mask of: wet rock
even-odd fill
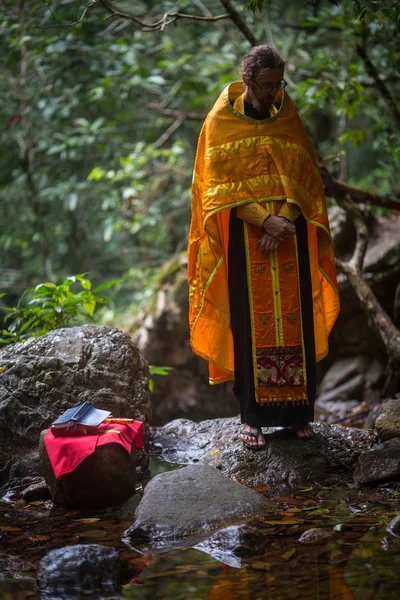
[[[157,475],[146,486],[143,497],[135,514],[136,522],[125,532],[124,537],[132,542],[143,540],[150,540],[158,546],[168,546],[175,542],[199,535],[203,535],[275,507],[274,504],[257,493],[226,478],[216,470],[206,465],[190,465],[190,466]]]
[[[41,475],[38,451],[39,434],[61,413],[68,408],[87,401],[98,408],[110,410],[114,415],[142,420],[148,425],[151,415],[151,407],[148,386],[148,365],[139,350],[126,334],[116,329],[105,327],[84,326],[59,329],[38,338],[30,338],[26,342],[0,349],[0,428],[3,433],[0,442],[0,486],[15,483],[27,475]],[[147,472],[149,455],[145,452],[138,455],[138,470],[140,474]]]
[[[355,400],[339,401],[341,400],[324,401],[323,398],[319,398],[316,403],[315,408],[315,416],[317,420],[329,423],[335,423],[339,422],[343,419],[354,409],[360,406],[360,402]]]
[[[397,515],[388,525],[386,529],[386,530],[394,536],[400,538],[400,515]]]
[[[141,493],[136,493],[127,500],[127,501],[120,506],[119,513],[121,519],[128,521],[133,521],[135,517],[135,513],[143,494]]]
[[[357,467],[354,474],[355,480],[358,484],[364,484],[373,483],[381,481],[389,481],[398,479],[400,476],[400,438],[395,438],[375,446],[371,449],[361,453],[358,462]]]
[[[334,362],[325,374],[320,384],[319,390],[321,395],[333,390],[344,383],[365,372],[367,369],[371,361],[370,357],[366,355],[360,355],[358,356],[352,356],[343,358]]]
[[[325,539],[329,537],[329,534],[321,528],[313,528],[305,531],[299,538],[299,542],[307,544],[314,544],[323,543]]]
[[[115,549],[99,545],[78,545],[60,548],[50,552],[40,561],[39,582],[40,596],[41,600],[79,600],[83,597],[99,600],[119,600],[120,596],[119,591],[120,587],[118,582],[119,560],[118,553]]]
[[[75,468],[73,472],[56,480],[45,446],[44,441],[45,430],[40,435],[39,453],[41,458],[46,481],[54,504],[72,509],[98,509],[120,505],[128,500],[135,493],[136,477],[135,459],[136,453],[134,443],[130,455],[118,444],[107,444],[96,448],[95,452],[86,458]]]
[[[395,438],[400,438],[400,397],[385,401],[380,408],[375,422],[375,426],[380,440],[385,441]]]
[[[231,567],[240,568],[244,566],[246,559],[257,556],[262,553],[266,546],[268,541],[265,535],[255,528],[250,526],[245,525],[243,526],[231,526],[223,529],[217,532],[206,540],[193,547],[211,556],[215,559]]]
[[[319,405],[323,405],[328,402],[333,401],[342,401],[355,399],[360,401],[362,398],[362,393],[365,382],[365,377],[363,374],[359,374],[346,381],[337,387],[321,394],[320,392],[317,400]]]
[[[39,482],[32,484],[21,492],[21,498],[27,502],[30,502],[44,499],[48,499],[51,497],[50,494],[49,489],[44,479],[41,479]]]
[[[215,452],[227,445],[232,438],[237,436],[238,430],[240,424],[236,416],[232,418],[221,418],[202,421],[198,423],[187,419],[177,419],[159,428],[152,428],[152,440],[162,448],[161,455],[162,459],[171,463],[184,464],[192,463],[202,461],[213,451]]]
[[[354,468],[360,451],[372,446],[375,439],[374,432],[347,428],[323,423],[313,423],[314,435],[312,439],[304,441],[288,430],[264,429],[267,444],[265,450],[255,452],[245,448],[238,437],[241,425],[238,418],[206,420],[200,423],[184,420],[176,420],[162,428],[153,429],[153,440],[162,445],[161,457],[165,460],[182,464],[197,462],[203,462],[218,469],[225,475],[241,483],[250,487],[266,484],[276,489],[289,488],[308,482],[329,480],[332,475],[332,468],[347,473]]]
[[[320,383],[317,404],[324,407],[330,402],[359,400],[360,401],[372,401],[374,397],[373,391],[381,381],[384,375],[384,368],[381,362],[368,355],[357,355],[359,356],[348,357],[335,361],[328,370]]]

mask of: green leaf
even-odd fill
[[[116,280],[111,280],[100,285],[93,290],[94,295],[95,294],[99,292],[109,288],[121,282],[123,280],[121,279],[114,279]]]
[[[149,366],[149,370],[151,375],[159,375],[163,376],[167,375],[169,371],[170,371],[174,368],[173,367],[167,366]]]
[[[88,180],[91,181],[93,180],[98,181],[102,179],[105,176],[106,172],[102,169],[99,167],[95,167],[90,173],[88,176]]]
[[[93,317],[96,305],[96,300],[93,298],[82,303],[84,308],[91,317]]]
[[[82,287],[86,290],[90,290],[92,285],[90,280],[86,279],[82,279],[81,282]]]

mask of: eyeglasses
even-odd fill
[[[287,86],[287,82],[284,79],[279,82],[273,83],[272,84],[271,82],[260,85],[254,78],[253,81],[262,91],[272,91],[278,89],[283,89]]]

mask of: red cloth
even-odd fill
[[[130,455],[133,442],[135,442],[136,449],[142,448],[143,444],[143,423],[135,420],[132,424],[116,424],[112,423],[99,425],[98,429],[103,429],[106,433],[89,433],[85,435],[54,436],[50,429],[47,432],[44,437],[45,446],[54,472],[57,479],[72,472],[84,459],[96,451],[96,447],[111,443],[116,443],[121,445]],[[117,429],[120,433],[115,433]]]

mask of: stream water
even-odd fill
[[[14,557],[13,576],[0,581],[0,600],[77,600],[81,598],[104,599],[199,600],[303,600],[308,599],[351,600],[397,600],[400,596],[400,539],[386,530],[387,525],[400,511],[400,490],[395,486],[361,490],[348,483],[323,487],[318,485],[299,488],[290,495],[273,497],[278,509],[245,525],[240,542],[228,547],[217,540],[194,547],[186,547],[160,552],[144,546],[129,547],[122,540],[123,533],[132,522],[121,518],[119,512],[106,511],[94,513],[54,510],[51,501],[27,502],[5,498],[0,503],[0,571],[5,563],[4,554]],[[67,589],[60,595],[38,593],[35,582],[36,572],[41,558],[53,549],[75,544],[99,544],[117,549],[123,565],[118,586],[114,595],[102,595],[101,591],[91,596]],[[318,543],[308,544],[299,541],[300,535],[312,528],[318,528],[322,537]],[[153,459],[152,474],[172,467]],[[260,487],[257,492],[268,494],[268,489]],[[28,562],[28,565],[18,564],[17,559]]]

